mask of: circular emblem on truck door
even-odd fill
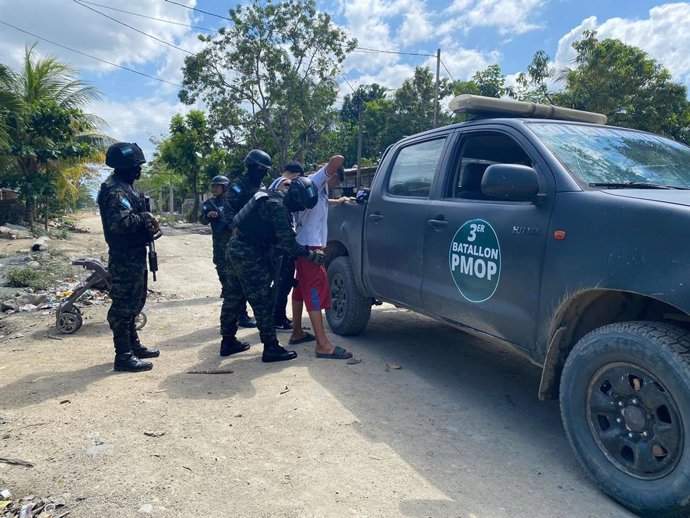
[[[487,221],[480,219],[475,219],[466,222],[457,230],[450,244],[449,255],[449,265],[451,274],[457,287],[464,298],[471,302],[482,302],[491,298],[496,291],[499,281],[501,269],[501,255],[499,242],[495,231]]]

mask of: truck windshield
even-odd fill
[[[604,188],[656,188],[663,187],[690,188],[690,148],[672,140],[653,134],[622,129],[564,123],[530,122],[529,127],[552,152],[569,173],[582,183],[593,187]]]

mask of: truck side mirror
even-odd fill
[[[486,169],[483,175],[481,183],[481,187],[483,194],[497,199],[509,201],[528,201],[535,202],[538,196],[539,186],[538,177],[536,172],[532,167],[516,164],[493,164]]]

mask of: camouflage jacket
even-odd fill
[[[118,249],[143,247],[152,239],[153,231],[153,219],[150,213],[146,212],[144,196],[135,190],[131,185],[112,173],[101,186],[97,199],[100,210],[105,239],[110,248]]]
[[[225,195],[211,197],[202,204],[201,216],[200,220],[203,225],[210,224],[213,234],[217,235],[231,232],[231,219],[226,219],[225,214]],[[219,213],[219,217],[215,218],[208,218],[208,212],[215,211]]]
[[[232,181],[226,193],[224,213],[226,220],[232,224],[233,218],[262,186],[252,183],[246,174]]]
[[[290,256],[309,256],[309,250],[296,241],[296,235],[291,222],[291,215],[284,203],[284,193],[280,192],[256,194],[247,206],[248,211],[234,220],[238,228],[237,233],[237,239],[260,248],[268,248],[274,246],[284,251]]]

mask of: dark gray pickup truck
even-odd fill
[[[332,331],[345,336],[363,332],[375,301],[385,301],[423,314],[524,354],[543,370],[539,398],[559,398],[564,426],[577,458],[596,483],[619,503],[646,516],[689,516],[690,508],[690,148],[654,134],[607,126],[605,116],[553,107],[461,95],[453,100],[450,107],[473,116],[473,120],[407,137],[387,149],[375,174],[367,203],[334,206],[329,214],[328,273],[334,303],[326,315]]]

